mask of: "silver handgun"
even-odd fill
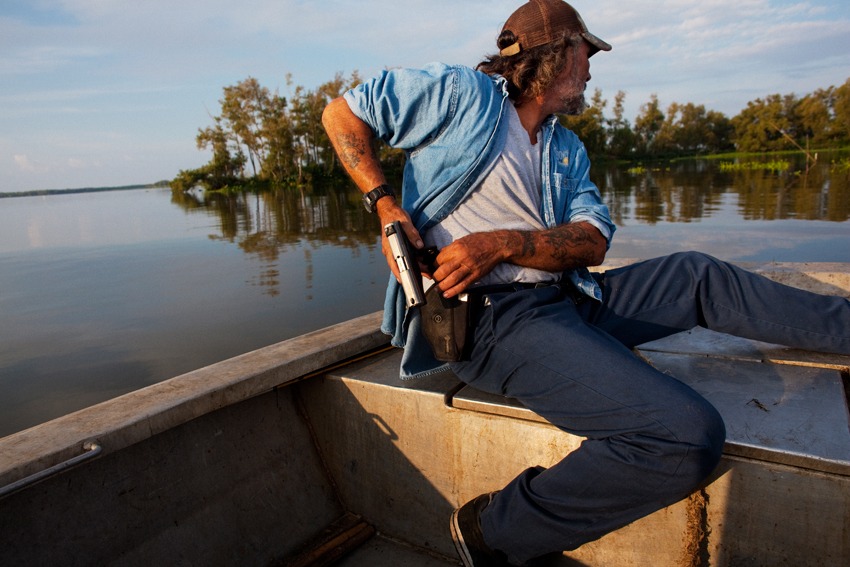
[[[399,222],[395,221],[384,226],[384,230],[387,237],[400,274],[400,279],[406,298],[406,304],[408,308],[420,305],[425,303],[425,299],[418,259],[413,255],[413,250]]]

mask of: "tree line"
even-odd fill
[[[43,196],[65,195],[70,194],[101,192],[106,192],[168,187],[171,183],[167,180],[162,180],[149,184],[142,184],[119,186],[95,187],[88,187],[61,189],[55,189],[33,190],[17,192],[0,192],[0,198]]]
[[[657,159],[731,152],[770,152],[800,149],[845,147],[850,143],[850,78],[840,86],[817,90],[804,96],[772,94],[749,102],[739,114],[731,118],[717,111],[706,109],[704,105],[672,103],[663,112],[656,94],[642,105],[633,125],[624,117],[625,92],[619,91],[614,98],[611,118],[603,115],[608,103],[598,88],[591,98],[591,107],[580,116],[561,118],[561,122],[575,132],[584,142],[590,156],[620,159]]]
[[[249,77],[235,85],[224,87],[220,113],[212,117],[212,125],[200,129],[195,139],[198,149],[211,151],[211,160],[201,168],[182,171],[169,183],[174,191],[185,191],[199,185],[211,190],[249,187],[253,185],[294,185],[306,183],[316,174],[330,175],[337,169],[336,156],[321,123],[321,115],[327,103],[361,81],[356,72],[346,79],[339,72],[333,79],[312,90],[296,86],[289,98],[260,85],[256,78]],[[291,87],[291,78],[287,75],[287,85]]]
[[[579,116],[561,116],[560,121],[581,137],[592,159],[649,160],[730,152],[767,152],[800,149],[825,149],[850,145],[850,81],[850,77],[842,85],[819,89],[805,96],[772,94],[752,101],[734,118],[692,103],[673,103],[663,110],[655,93],[641,106],[633,125],[624,115],[625,92],[619,91],[614,97],[610,116],[605,113],[609,103],[597,88],[592,95],[590,108]],[[338,72],[333,79],[311,90],[297,85],[288,98],[261,85],[253,76],[223,89],[220,113],[211,117],[212,125],[199,129],[196,139],[198,149],[211,151],[211,160],[199,169],[183,170],[169,183],[173,191],[183,192],[199,185],[209,190],[274,186],[303,186],[341,173],[341,167],[321,123],[322,112],[327,103],[362,81],[355,71],[347,78]],[[403,153],[383,146],[379,150],[383,163],[390,169],[400,170],[404,160]],[[287,76],[287,86],[292,87],[291,77]]]

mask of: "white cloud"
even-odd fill
[[[0,60],[0,74],[29,74],[53,72],[80,60],[97,58],[101,54],[97,49],[57,45],[43,45],[18,48],[14,46],[8,46]]]
[[[91,166],[98,160],[106,165],[73,170],[79,175],[115,176],[107,185],[144,181],[97,143],[107,131],[120,136],[121,143],[109,142],[121,156],[142,154],[154,180],[176,174],[179,167],[197,167],[184,156],[204,157],[193,146],[197,129],[209,123],[209,112],[215,113],[222,88],[252,75],[267,87],[286,93],[285,75],[291,73],[294,84],[310,87],[358,69],[365,78],[387,66],[416,66],[435,60],[473,65],[494,49],[495,38],[506,17],[524,0],[378,0],[356,3],[345,0],[251,0],[248,4],[222,0],[148,0],[141,2],[74,0],[41,0],[27,17],[0,16],[0,130],[23,161],[0,163],[0,179],[39,166],[28,155],[51,165],[54,177],[71,171],[69,156]],[[774,93],[805,93],[843,83],[850,75],[850,7],[845,0],[633,0],[574,0],[592,31],[614,45],[614,51],[593,57],[591,90],[599,86],[609,102],[618,90],[626,91],[626,117],[633,117],[654,92],[664,107],[672,102],[693,102],[733,116],[752,99]],[[55,186],[65,183],[63,178],[45,184]]]
[[[36,172],[43,168],[41,168],[31,161],[27,155],[23,154],[15,154],[13,157],[14,161],[20,170],[26,172]]]
[[[631,115],[655,92],[664,106],[672,102],[693,102],[732,116],[755,98],[774,93],[803,95],[820,88],[842,84],[850,75],[850,9],[847,4],[822,0],[787,2],[775,0],[707,0],[697,4],[687,0],[661,0],[623,4],[606,1],[600,2],[601,11],[594,15],[595,7],[588,7],[587,23],[594,32],[613,43],[614,51],[594,58],[591,71],[594,78],[591,88],[600,87],[609,100],[618,89],[626,91],[626,115]]]

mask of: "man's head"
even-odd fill
[[[525,101],[542,96],[559,79],[563,82],[564,74],[570,68],[585,75],[575,77],[577,84],[581,83],[576,103],[570,113],[578,113],[583,106],[583,84],[589,77],[580,60],[591,56],[601,50],[608,51],[612,49],[610,45],[589,32],[582,18],[574,8],[561,0],[531,0],[514,12],[507,20],[497,40],[499,53],[488,57],[478,65],[478,69],[489,74],[497,74],[507,78],[510,97],[519,106]]]
[[[518,9],[507,19],[499,39],[511,33],[514,39],[510,43],[499,41],[500,56],[511,56],[536,47],[549,44],[564,36],[570,39],[582,39],[590,45],[589,57],[601,50],[610,51],[612,46],[589,32],[585,23],[577,11],[569,4],[561,0],[530,0]]]

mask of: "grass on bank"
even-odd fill
[[[670,169],[670,164],[683,161],[696,160],[706,160],[719,161],[718,168],[724,172],[747,171],[767,171],[776,173],[787,172],[792,169],[792,161],[781,158],[795,156],[808,157],[808,161],[814,162],[821,158],[829,158],[830,169],[835,172],[850,172],[850,148],[846,148],[814,150],[808,152],[797,150],[789,150],[774,152],[729,152],[720,154],[698,155],[672,158],[664,160],[657,160],[647,163],[639,162],[627,169],[628,173],[636,175],[644,174],[648,171],[664,171]],[[802,169],[793,173],[803,173]]]

